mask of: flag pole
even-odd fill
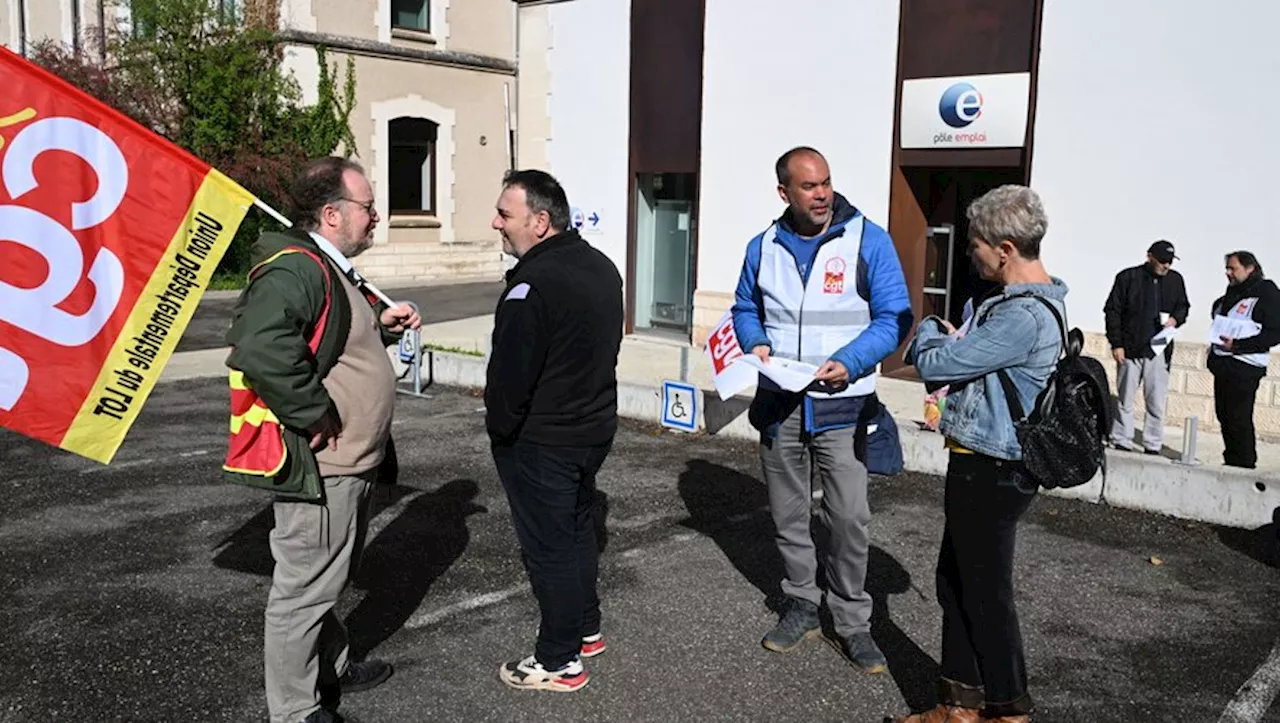
[[[349,260],[328,243],[316,243],[321,249],[343,272],[352,276],[357,285],[362,287],[392,308],[400,306],[373,284],[356,271]],[[287,228],[291,228],[293,224],[285,217],[273,208],[255,196],[253,205]]]

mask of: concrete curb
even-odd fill
[[[1231,527],[1254,529],[1272,522],[1272,511],[1280,506],[1280,479],[1213,465],[1184,466],[1165,459],[1109,451],[1106,482],[1099,476],[1085,485],[1066,490],[1045,491],[1052,496],[1081,500]],[[482,389],[486,382],[486,359],[429,351],[424,356],[424,383],[429,393],[431,384]],[[717,395],[699,390],[698,407],[703,410],[698,421],[699,432],[747,440],[758,440],[758,433],[750,426],[745,415],[730,402],[722,402]],[[948,455],[938,435],[899,423],[906,470],[939,476],[945,473]],[[656,424],[662,417],[661,388],[623,383],[618,388],[619,415]],[[162,381],[225,374],[226,349],[176,355]],[[731,420],[708,433],[706,421],[709,411],[714,418]]]

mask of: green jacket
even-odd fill
[[[289,461],[276,477],[267,479],[223,470],[225,480],[270,490],[283,497],[312,500],[323,499],[323,486],[306,431],[329,411],[338,412],[322,382],[343,352],[350,332],[352,309],[342,286],[342,276],[305,231],[291,229],[283,233],[264,233],[250,250],[253,268],[270,259],[250,280],[237,301],[226,340],[233,348],[225,364],[242,372],[254,391],[280,421],[284,434]],[[307,342],[324,309],[326,282],[322,268],[306,254],[291,253],[272,258],[290,246],[305,249],[322,259],[330,280],[330,313],[314,359]],[[400,336],[383,328],[382,333],[385,345],[395,344]],[[377,317],[388,307],[382,302],[371,303]],[[394,455],[389,444],[388,457]]]

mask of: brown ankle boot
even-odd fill
[[[944,678],[938,684],[940,704],[930,711],[897,718],[886,718],[885,723],[980,723],[980,714],[984,701],[983,687],[977,686],[970,686]]]

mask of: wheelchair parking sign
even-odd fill
[[[663,388],[663,411],[661,423],[665,427],[690,432],[696,432],[698,413],[697,390],[693,385],[674,381],[664,381]]]

